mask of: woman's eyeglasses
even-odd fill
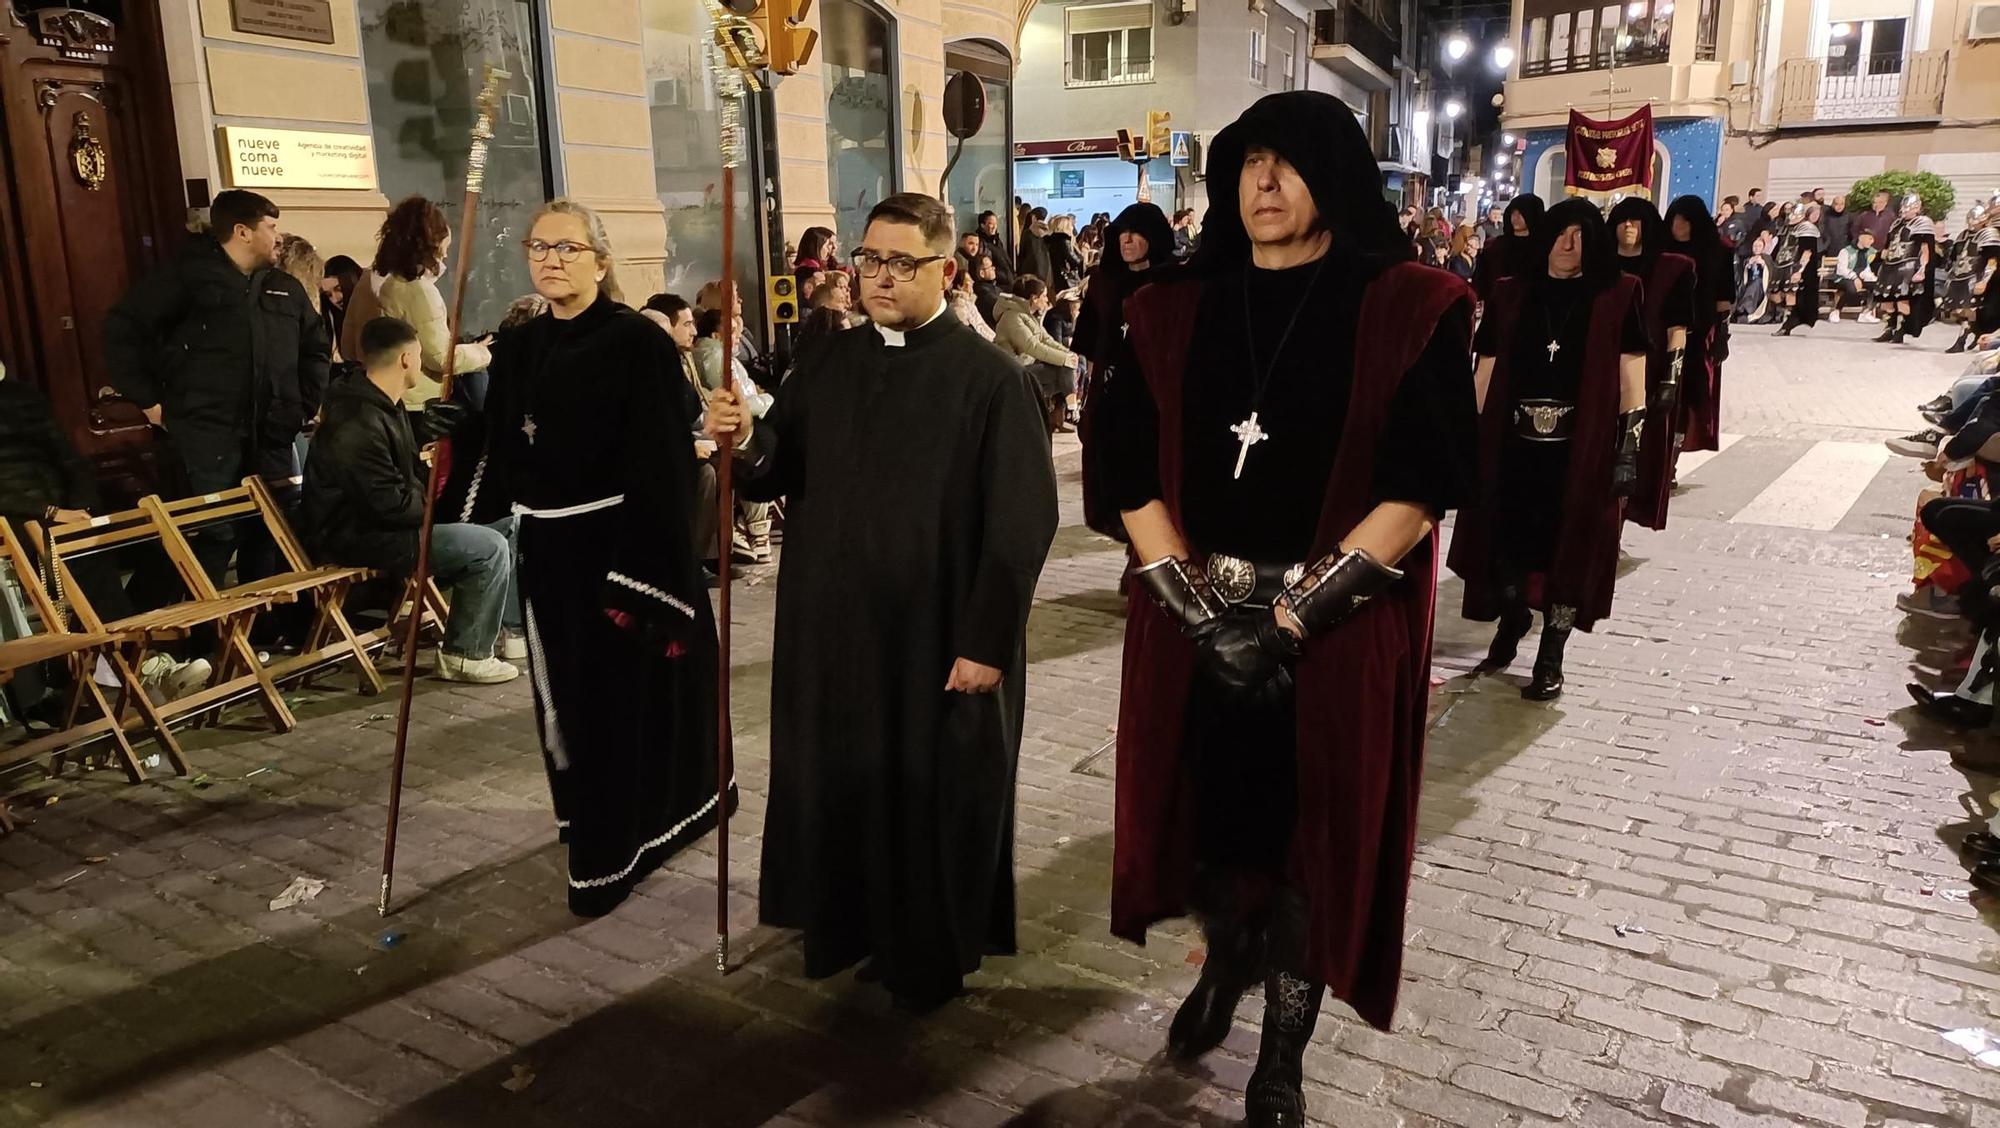
[[[575,262],[585,253],[594,249],[588,245],[565,240],[553,243],[536,239],[529,239],[522,244],[530,261],[537,262],[545,261],[553,251],[561,264],[567,265]]]
[[[944,260],[947,255],[934,255],[921,258],[914,258],[903,255],[884,257],[867,250],[857,250],[851,258],[862,278],[875,278],[885,266],[894,280],[901,282],[912,282],[921,268],[930,264]]]

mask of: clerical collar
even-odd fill
[[[906,332],[891,329],[877,322],[873,324],[887,346],[897,348],[906,347],[907,338],[932,324],[947,312],[948,306],[943,296],[940,295],[938,307],[934,313],[915,329]]]

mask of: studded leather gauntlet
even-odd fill
[[[1288,588],[1278,601],[1280,606],[1289,612],[1309,638],[1324,633],[1351,618],[1368,600],[1384,591],[1403,576],[1403,571],[1382,564],[1364,549],[1324,556]]]
[[[1135,570],[1133,575],[1158,606],[1188,634],[1220,616],[1224,607],[1212,590],[1206,574],[1199,566],[1175,557],[1166,557]]]
[[[1644,407],[1620,414],[1619,421],[1620,426],[1612,476],[1612,492],[1615,497],[1630,498],[1636,490],[1639,474],[1638,462],[1646,412]]]

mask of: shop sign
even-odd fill
[[[1081,170],[1058,170],[1057,174],[1058,180],[1052,196],[1056,198],[1082,198],[1085,194],[1085,173]]]
[[[232,186],[240,188],[318,188],[372,190],[377,187],[371,137],[364,134],[338,133],[225,126],[219,128],[224,159]]]
[[[232,27],[239,32],[327,45],[335,42],[330,0],[231,0]]]
[[[1014,155],[1017,159],[1047,157],[1070,157],[1108,155],[1116,155],[1118,151],[1118,139],[1114,136],[1102,138],[1023,142],[1017,142],[1014,148]]]

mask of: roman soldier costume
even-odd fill
[[[1936,263],[1936,243],[1934,222],[1921,212],[1922,200],[1914,194],[1904,197],[1898,219],[1892,224],[1882,252],[1875,297],[1884,307],[1884,330],[1877,342],[1901,343],[1906,336],[1918,336],[1933,315],[1932,286]]]

